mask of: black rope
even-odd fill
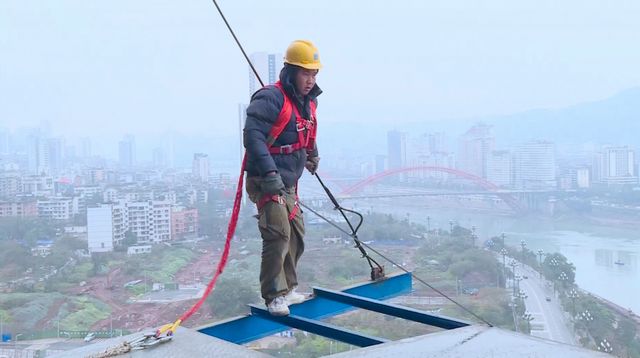
[[[426,286],[450,301],[479,320],[493,328],[492,324],[466,307],[444,293],[431,285],[427,282],[388,257],[364,242],[359,242],[364,246],[393,265],[396,266],[406,273],[410,274],[415,279]],[[335,223],[307,205],[299,201],[300,205],[314,214],[332,226],[344,233],[351,236],[351,234]]]
[[[260,83],[263,88],[264,84],[260,76],[247,55],[243,47],[239,41],[227,20],[218,4],[216,0],[212,0],[219,13],[226,25],[245,58],[253,72],[257,78]]]
[[[368,255],[362,246],[364,246],[384,259],[409,274],[415,279],[455,304],[462,309],[486,324],[491,327],[494,327],[491,323],[471,311],[439,290],[432,286],[422,279],[373,248],[369,245],[362,242],[357,238],[357,231],[361,226],[364,220],[362,215],[355,211],[341,207],[329,189],[325,186],[320,177],[316,173],[315,175],[318,180],[337,210],[339,210],[349,226],[352,232],[348,232],[330,220],[300,201],[299,204],[342,232],[354,239],[356,246],[367,260],[373,270],[372,262],[376,264],[382,271],[382,267]],[[212,0],[219,13],[245,58],[261,85],[264,87],[264,84],[257,71],[250,60],[223,13],[218,5],[216,0]],[[360,220],[359,224],[354,228],[344,212],[350,212],[359,216]]]
[[[345,220],[351,231],[351,233],[347,233],[354,241],[356,246],[354,247],[358,248],[361,253],[363,258],[366,258],[369,265],[372,270],[373,268],[374,263],[379,269],[383,271],[383,267],[377,262],[372,258],[371,258],[363,247],[361,242],[357,236],[357,232],[363,223],[364,220],[363,215],[356,211],[344,208],[340,205],[328,187],[324,183],[321,179],[317,172],[315,176],[329,198],[333,204],[335,210],[339,210],[342,216]],[[344,211],[352,213],[358,216],[360,220],[357,226],[354,228]],[[342,231],[346,233],[343,229]]]

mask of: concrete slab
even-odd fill
[[[176,333],[172,341],[153,347],[116,356],[119,357],[137,357],[152,357],[165,358],[187,357],[191,358],[200,357],[271,357],[268,355],[254,351],[240,345],[233,344],[223,340],[200,333],[194,330],[184,328],[180,327]],[[53,355],[52,358],[82,358],[105,351],[106,349],[120,345],[124,341],[132,340],[140,336],[140,332],[126,336],[108,339],[76,349]]]
[[[394,357],[411,358],[444,358],[485,357],[490,358],[537,357],[541,358],[552,357],[574,358],[599,357],[605,358],[612,356],[578,347],[495,328],[478,325],[474,325],[396,341],[333,355],[332,358],[351,358],[355,357],[378,358]]]

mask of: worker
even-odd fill
[[[289,315],[289,305],[303,302],[306,297],[296,291],[298,280],[296,268],[304,249],[303,239],[305,232],[302,214],[297,202],[297,185],[305,167],[313,175],[318,168],[319,160],[315,138],[317,125],[315,113],[317,104],[317,98],[322,92],[316,83],[316,76],[321,66],[317,48],[310,41],[298,40],[291,43],[287,49],[279,79],[274,85],[265,86],[254,94],[248,107],[243,139],[247,154],[247,180],[246,189],[250,199],[258,206],[258,226],[262,239],[262,248],[260,274],[261,294],[270,313],[278,316]]]

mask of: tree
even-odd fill
[[[248,278],[237,275],[221,275],[213,292],[207,300],[208,303],[218,318],[234,316],[243,313],[247,311],[246,304],[258,302],[259,296],[254,287],[248,282]]]
[[[543,265],[543,273],[546,278],[551,281],[560,283],[563,288],[569,287],[573,285],[575,281],[575,266],[567,260],[565,256],[559,253],[554,253],[546,256]],[[564,272],[563,280],[560,278]]]

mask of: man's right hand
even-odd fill
[[[275,172],[271,172],[266,175],[262,180],[261,185],[261,191],[266,194],[273,195],[277,195],[281,194],[285,187],[280,175]]]

